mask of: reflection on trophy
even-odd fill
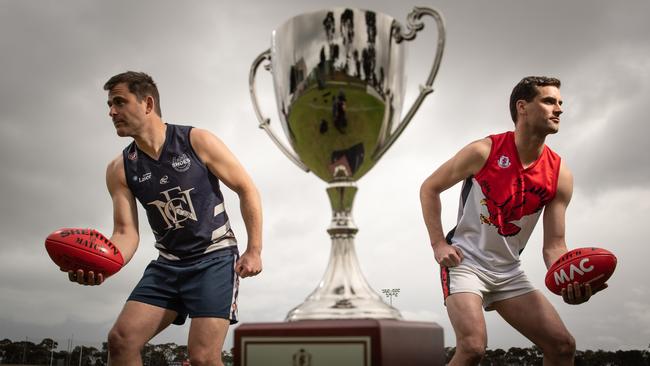
[[[310,171],[326,182],[333,215],[328,231],[332,242],[330,260],[320,284],[303,302],[288,313],[286,320],[347,319],[402,319],[399,311],[386,303],[368,284],[360,269],[354,247],[354,238],[357,231],[351,213],[358,180],[373,167],[404,130],[427,95],[432,92],[432,85],[441,61],[445,38],[443,20],[435,10],[416,7],[408,16],[405,30],[393,17],[372,11],[346,8],[335,8],[297,16],[287,21],[272,33],[272,47],[260,55],[253,63],[249,80],[252,99],[260,125],[288,158],[305,171]],[[420,19],[425,15],[433,17],[437,25],[438,41],[430,74],[413,105],[401,120],[405,81],[404,69],[406,45],[424,26]],[[259,108],[255,88],[255,77],[258,69],[264,62],[272,74],[280,122],[290,146],[277,137]]]

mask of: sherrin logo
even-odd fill
[[[572,263],[569,267],[569,273],[567,274],[564,268],[560,269],[561,270],[553,272],[555,282],[558,286],[567,282],[574,281],[577,273],[580,276],[584,276],[584,274],[590,272],[594,269],[594,265],[588,265],[589,258],[584,258],[579,262],[578,266]]]
[[[504,155],[503,155],[499,157],[498,162],[497,162],[499,167],[504,168],[504,169],[509,167],[511,164],[510,158],[508,156]]]
[[[172,160],[171,164],[174,169],[179,172],[184,172],[188,170],[191,164],[191,161],[188,156],[184,153],[180,155],[178,155],[173,157]]]

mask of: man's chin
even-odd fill
[[[116,134],[120,137],[126,137],[130,136],[127,131],[123,128],[120,127],[116,127]]]
[[[549,125],[547,129],[548,134],[554,134],[558,133],[560,128],[559,123],[553,123]]]

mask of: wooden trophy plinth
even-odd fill
[[[353,320],[307,320],[279,323],[256,323],[242,324],[235,329],[234,361],[236,366],[404,366],[444,365],[445,357],[444,352],[443,329],[435,323],[377,319],[355,319]]]

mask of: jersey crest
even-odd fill
[[[182,223],[187,220],[198,221],[190,193],[195,188],[192,188],[182,191],[180,187],[175,187],[160,193],[163,197],[163,200],[155,200],[146,204],[155,206],[158,210],[162,218],[168,226],[164,229],[180,229],[184,227]]]
[[[487,209],[489,216],[482,214],[480,216],[482,223],[496,227],[500,236],[512,236],[518,234],[521,228],[513,222],[524,217],[539,212],[549,201],[549,195],[547,189],[540,187],[524,188],[523,179],[520,178],[515,181],[515,188],[514,192],[499,196],[498,192],[491,192],[489,181],[483,181],[479,182],[483,193],[485,197],[481,202]]]

